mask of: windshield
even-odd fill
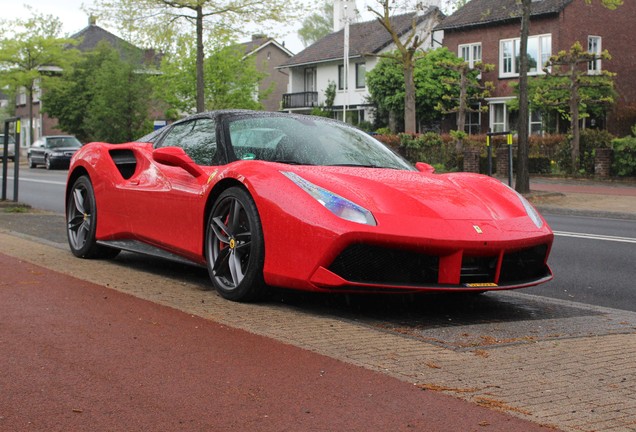
[[[51,137],[47,139],[46,146],[49,148],[77,148],[81,147],[81,142],[74,137]]]
[[[229,121],[229,132],[231,144],[237,159],[249,160],[253,159],[301,165],[343,166],[361,166],[413,170],[409,163],[394,153],[381,143],[362,131],[342,123],[314,117],[296,116],[264,116],[262,117],[244,117]]]

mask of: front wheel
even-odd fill
[[[72,253],[76,256],[82,258],[114,258],[121,250],[98,245],[96,241],[97,213],[94,191],[90,179],[86,176],[81,176],[74,182],[67,200],[66,216],[67,224],[67,236],[69,245]]]
[[[28,160],[28,164],[29,168],[36,168],[37,165],[36,164],[33,160],[32,156],[29,154],[27,158]]]
[[[232,187],[223,192],[214,204],[207,223],[205,246],[207,265],[212,283],[221,296],[227,299],[237,301],[254,301],[262,298],[265,292],[265,285],[263,277],[264,253],[264,244],[262,228],[256,205],[250,195],[243,189],[239,187]]]

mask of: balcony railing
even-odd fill
[[[313,107],[318,105],[318,92],[301,92],[297,93],[291,93],[283,95],[283,109],[292,108],[304,108]]]

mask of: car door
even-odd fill
[[[32,161],[37,164],[44,164],[44,155],[45,151],[46,139],[44,138],[40,138],[34,142],[29,150],[29,154]]]
[[[128,195],[129,224],[136,236],[161,246],[187,253],[199,254],[202,249],[202,234],[207,182],[196,177],[179,167],[162,164],[152,160],[148,166],[129,179],[127,190]],[[156,142],[156,147],[181,147],[198,165],[207,166],[218,164],[216,121],[210,118],[201,118],[176,124]]]

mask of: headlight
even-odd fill
[[[54,151],[50,153],[51,156],[55,156],[57,157],[62,156],[65,154],[62,152],[58,151]]]
[[[539,214],[533,206],[528,202],[526,198],[515,190],[510,187],[511,186],[505,185],[516,194],[523,205],[525,209],[527,214],[538,228],[540,228],[544,225],[543,220]]]
[[[353,222],[375,226],[376,222],[371,212],[347,199],[340,196],[330,191],[320,187],[310,182],[298,175],[292,172],[280,172],[309,194],[327,209],[340,218]]]

